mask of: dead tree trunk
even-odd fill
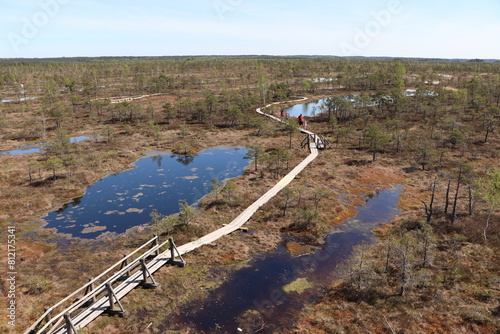
[[[449,201],[449,197],[451,184],[451,180],[448,181],[448,183],[445,198],[445,202],[444,213],[446,214],[448,213]]]
[[[459,192],[461,183],[462,175],[462,166],[460,166],[459,171],[459,173],[457,179],[457,185],[454,198],[452,213],[451,218],[451,222],[454,223],[456,219],[456,213],[458,200],[459,196]]]
[[[433,207],[435,196],[435,192],[436,186],[438,179],[438,177],[436,176],[432,186],[432,191],[431,198],[427,215],[427,223],[430,223],[433,213]]]
[[[471,185],[470,187],[469,185],[468,189],[469,195],[469,215],[473,215],[474,207],[474,198]]]

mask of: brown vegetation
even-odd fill
[[[261,164],[231,182],[235,187],[230,197],[210,195],[201,200],[201,213],[188,224],[167,232],[179,245],[228,223],[309,153],[300,149],[301,135],[293,134],[291,151],[287,131],[273,121],[258,117],[253,110],[269,101],[287,100],[292,94],[313,97],[352,95],[371,96],[377,103],[356,107],[332,98],[325,113],[308,120],[308,130],[326,135],[332,143],[290,186],[290,192],[282,192],[259,211],[248,224],[251,233],[237,232],[189,255],[187,268],[163,268],[155,277],[163,286],[154,292],[138,290],[122,301],[130,316],[125,319],[101,318],[84,331],[91,333],[158,333],[166,318],[190,300],[201,300],[224,281],[225,273],[243,266],[252,255],[273,250],[281,240],[280,230],[317,239],[352,215],[366,197],[394,183],[403,183],[404,191],[399,206],[405,213],[377,230],[381,244],[359,250],[345,266],[345,278],[333,285],[318,303],[307,307],[294,332],[321,333],[473,332],[494,334],[499,328],[498,252],[500,240],[498,205],[488,216],[488,207],[480,194],[491,168],[497,166],[500,143],[498,135],[500,76],[498,63],[471,63],[428,61],[356,60],[317,58],[240,59],[212,58],[188,58],[180,59],[112,59],[100,62],[74,61],[3,62],[0,71],[0,86],[3,98],[17,99],[20,81],[38,99],[15,103],[3,103],[0,115],[0,150],[9,150],[26,143],[47,142],[50,148],[40,154],[0,156],[0,228],[17,223],[18,317],[15,333],[26,327],[42,312],[43,306],[52,305],[131,250],[155,231],[142,226],[112,240],[83,241],[40,228],[39,218],[81,194],[98,179],[126,169],[148,150],[166,150],[189,155],[220,144],[260,145],[265,153]],[[95,139],[68,146],[67,138],[82,135],[100,135]],[[154,95],[129,102],[111,103],[111,97]],[[293,255],[309,252],[309,245],[287,244]],[[402,95],[400,84],[417,90],[414,97]],[[452,78],[438,85],[431,84],[444,72]],[[152,304],[144,294],[156,294]],[[312,78],[331,78],[335,80],[320,82]],[[173,332],[188,332],[180,327]]]

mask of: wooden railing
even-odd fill
[[[93,304],[99,299],[106,297],[109,299],[109,307],[105,312],[122,314],[125,312],[113,288],[114,284],[130,276],[135,269],[139,268],[137,272],[141,272],[143,278],[139,285],[149,288],[155,288],[157,284],[148,269],[146,262],[150,257],[160,255],[160,249],[164,247],[168,244],[171,252],[171,257],[166,263],[185,265],[184,261],[177,250],[175,244],[171,238],[159,245],[159,238],[156,236],[114,264],[98,276],[89,280],[89,282],[50,308],[46,308],[44,314],[30,327],[23,334],[41,333],[50,334],[55,332],[65,326],[67,333],[77,333],[76,329],[72,321],[73,317],[87,307]],[[149,249],[144,252],[135,259],[134,256],[149,245]],[[175,262],[175,254],[176,250],[180,261]],[[119,308],[114,307],[117,303]],[[58,311],[57,315],[52,315]]]

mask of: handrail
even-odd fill
[[[129,264],[121,269],[103,282],[90,293],[86,295],[70,306],[66,309],[62,311],[57,315],[52,318],[52,320],[59,318],[63,318],[64,314],[70,313],[74,311],[79,308],[83,305],[90,299],[94,296],[96,296],[106,291],[106,284],[109,283],[113,284],[115,282],[126,273],[133,268],[137,266],[141,259],[148,257],[152,253],[156,251],[166,245],[171,240],[168,240],[163,243],[159,245],[156,245],[134,260]],[[42,332],[47,329],[50,322],[47,322],[38,332]],[[140,247],[142,248],[151,242],[156,238],[154,238]],[[125,257],[121,262],[122,262],[129,257]],[[116,263],[113,267],[115,267],[120,263]],[[53,330],[49,331],[50,334]],[[133,253],[136,253],[138,249]]]
[[[56,319],[63,317],[65,313],[70,313],[77,309],[82,305],[86,303],[89,299],[105,291],[106,286],[107,282],[112,284],[121,277],[129,270],[136,266],[142,259],[148,256],[152,253],[169,243],[169,239],[163,243],[155,246],[123,268],[105,281],[103,282],[90,293],[85,296],[77,301],[61,312],[57,315],[53,317],[51,322],[47,322],[38,332],[42,332],[42,331],[47,329],[48,325]],[[144,244],[147,245],[148,243]]]
[[[113,284],[116,281],[121,277],[129,270],[136,266],[141,260],[147,257],[152,253],[166,245],[171,240],[168,240],[163,243],[159,245],[156,245],[150,249],[145,253],[136,259],[109,278],[103,282],[90,293],[86,295],[70,306],[66,309],[62,311],[57,315],[52,318],[53,320],[64,317],[65,314],[70,314],[74,311],[79,308],[86,303],[89,299],[102,293],[107,291],[106,286],[109,283]],[[38,332],[40,333],[47,329],[50,322],[47,322]],[[47,334],[51,333],[55,330],[57,330],[57,326],[54,326]],[[148,243],[144,244],[147,245]]]
[[[36,322],[25,331],[24,334],[28,334],[34,330],[35,330],[38,325],[45,320],[47,316],[55,309],[60,306],[65,302],[72,298],[74,298],[85,289],[93,283],[94,283],[108,273],[125,260],[128,259],[142,249],[153,242],[159,239],[156,234],[154,237],[135,250],[119,261],[110,267],[105,271],[98,276],[81,287],[65,298],[46,310],[43,315],[38,318]],[[54,316],[46,325],[42,327],[39,331],[46,329],[47,325],[53,322]],[[111,276],[114,277],[115,275]]]
[[[301,143],[301,148],[303,148],[309,145],[310,141],[310,137],[308,134],[303,140]]]

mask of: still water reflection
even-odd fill
[[[37,153],[41,152],[44,148],[46,144],[47,143],[37,143],[35,144],[25,144],[18,147],[13,150],[7,151],[0,151],[0,156],[5,155],[19,155],[33,153]],[[70,143],[77,143],[86,140],[99,138],[101,136],[77,136],[79,137],[75,137],[69,138]]]
[[[151,220],[150,214],[154,208],[161,214],[167,215],[179,212],[179,201],[186,200],[189,204],[193,204],[210,191],[210,184],[215,177],[220,181],[241,175],[244,169],[250,162],[244,158],[248,150],[240,148],[216,148],[207,150],[195,156],[184,156],[172,154],[157,155],[140,159],[135,164],[135,168],[121,173],[109,176],[99,181],[87,189],[84,196],[75,200],[58,211],[52,212],[43,219],[47,222],[46,228],[56,228],[58,232],[71,234],[76,237],[87,238],[94,238],[103,233],[122,233],[134,226],[145,224]]]
[[[357,207],[358,214],[333,230],[314,253],[300,256],[292,256],[284,246],[291,236],[284,235],[284,244],[273,253],[260,256],[252,260],[249,267],[234,272],[225,284],[211,293],[211,298],[207,301],[190,305],[180,312],[179,318],[174,320],[196,329],[198,333],[236,333],[241,324],[239,319],[250,311],[258,314],[267,327],[259,332],[266,333],[275,333],[278,329],[282,330],[293,325],[293,314],[301,310],[306,303],[314,301],[322,290],[328,287],[338,274],[338,265],[347,259],[357,244],[374,242],[373,228],[389,221],[400,212],[397,206],[402,190],[402,186],[398,185],[391,189],[386,189],[370,199],[362,206]],[[298,279],[307,282],[308,289],[301,293],[286,293],[283,287]],[[163,330],[168,330],[170,325],[166,324]]]

